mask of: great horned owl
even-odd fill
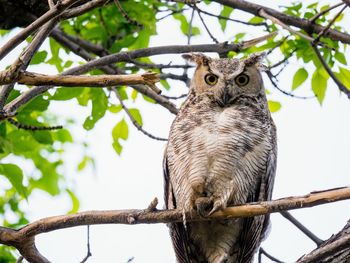
[[[276,167],[276,130],[269,111],[260,70],[262,54],[254,54],[246,59],[214,59],[201,54],[188,54],[183,57],[196,63],[197,67],[192,80],[189,94],[172,124],[164,160],[165,196],[166,208],[187,211],[197,211],[204,216],[226,207],[245,203],[271,199]],[[256,216],[252,218],[181,223],[173,223],[169,225],[172,240],[178,262],[185,263],[227,263],[231,262],[245,263],[252,262],[255,254],[265,234],[269,220],[268,216]]]

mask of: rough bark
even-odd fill
[[[320,263],[350,263],[350,219],[345,226],[341,231],[336,234],[331,236],[329,239],[324,242],[317,248],[311,252],[301,257],[296,263],[311,263],[315,262]]]

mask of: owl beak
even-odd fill
[[[222,97],[222,101],[224,105],[225,106],[229,104],[230,104],[230,102],[232,98],[231,92],[229,91],[229,87],[226,86],[224,89]]]

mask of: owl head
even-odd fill
[[[205,95],[209,96],[217,102],[220,106],[225,107],[233,104],[236,99],[242,96],[249,97],[265,97],[265,92],[261,75],[259,70],[262,68],[261,61],[265,55],[264,53],[256,53],[245,59],[212,58],[208,57],[200,53],[193,53],[191,54],[184,54],[183,57],[188,60],[196,63],[197,67],[191,83],[191,87],[197,95]]]

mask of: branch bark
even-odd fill
[[[213,1],[236,9],[238,9],[257,16],[261,16],[259,14],[260,10],[264,10],[268,14],[276,18],[289,26],[293,26],[304,30],[304,31],[317,34],[323,31],[326,27],[311,22],[311,21],[301,18],[288,15],[271,8],[256,4],[247,1],[241,0],[215,0]],[[350,44],[350,34],[343,33],[333,29],[329,29],[324,36],[336,41],[340,41],[347,44]]]
[[[155,73],[151,73],[123,75],[107,75],[85,76],[63,75],[47,75],[24,71],[25,72],[20,72],[16,81],[20,84],[41,86],[46,85],[54,86],[77,87],[85,86],[90,87],[102,87],[120,85],[130,85],[143,84],[148,86],[153,87],[155,83],[159,81],[159,75]],[[13,83],[5,78],[3,81],[0,77],[0,84],[8,84]]]
[[[333,263],[350,262],[350,219],[343,229],[337,234],[332,236],[317,248],[308,254],[305,255],[298,259],[297,263],[311,263],[315,262],[322,263]]]
[[[36,256],[36,262],[48,262],[35,248],[33,241],[36,235],[49,232],[56,230],[84,225],[109,224],[144,224],[159,223],[182,222],[184,212],[180,210],[155,210],[156,205],[152,202],[151,208],[143,210],[121,210],[99,211],[90,211],[73,214],[44,218],[29,224],[18,230],[0,227],[0,243],[6,245],[15,247],[21,252],[22,256],[28,260],[28,256]],[[227,208],[217,212],[210,216],[205,218],[201,216],[194,211],[185,212],[186,221],[196,221],[224,219],[230,219],[242,217],[249,217],[295,209],[310,207],[343,200],[350,199],[350,187],[345,187],[323,191],[313,192],[305,196],[289,197],[283,198],[272,201],[246,204]],[[345,237],[335,241],[330,244],[325,246],[324,250],[328,251],[330,250],[334,251],[335,247],[350,250],[350,246],[346,247],[350,239],[350,235],[345,233]],[[24,253],[23,249],[28,247],[28,254]],[[321,252],[326,255],[329,252]],[[314,261],[304,261],[307,262],[316,262]]]

